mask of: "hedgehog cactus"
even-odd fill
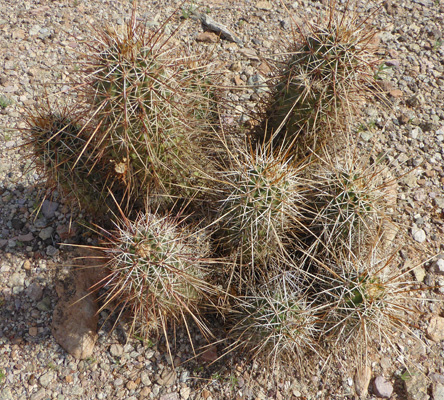
[[[415,282],[410,282],[404,278],[412,270],[397,267],[393,269],[395,253],[385,259],[378,258],[375,248],[367,259],[340,256],[336,258],[328,258],[322,261],[316,281],[320,289],[315,300],[318,304],[322,304],[326,311],[323,317],[319,319],[319,325],[324,337],[335,344],[351,342],[355,344],[361,342],[368,343],[374,339],[380,340],[383,336],[390,340],[395,331],[400,328],[404,330],[411,323],[410,319],[416,311],[407,306],[409,297],[414,291]]]
[[[390,192],[390,183],[384,182],[383,174],[385,170],[376,166],[365,167],[361,162],[356,162],[351,158],[345,163],[329,161],[321,167],[321,171],[314,180],[316,181],[315,201],[317,209],[311,223],[313,231],[322,243],[324,250],[333,248],[337,251],[344,250],[348,252],[364,252],[366,247],[375,241],[382,232],[383,223],[386,218],[387,205],[394,200]]]
[[[212,164],[201,155],[205,150],[205,144],[201,137],[211,136],[214,119],[212,113],[215,107],[212,98],[215,86],[211,84],[200,60],[195,57],[188,57],[180,44],[174,42],[173,36],[167,37],[160,31],[149,33],[143,25],[137,23],[134,12],[123,33],[110,29],[102,31],[99,39],[92,45],[93,55],[85,54],[85,70],[81,71],[86,98],[91,107],[91,119],[98,125],[88,143],[88,147],[95,147],[99,158],[104,156],[115,164],[113,181],[125,182],[127,189],[127,200],[129,207],[139,197],[146,199],[148,192],[153,198],[153,193],[161,194],[165,198],[192,198],[205,189]]]
[[[305,197],[306,189],[303,176],[304,165],[293,165],[292,159],[284,160],[282,156],[270,154],[267,150],[258,149],[254,152],[241,154],[233,164],[233,170],[225,173],[227,180],[227,192],[219,211],[223,234],[222,241],[225,246],[235,251],[241,264],[249,265],[248,269],[252,274],[257,267],[264,267],[267,262],[279,253],[285,243],[287,233],[301,228],[304,213],[306,205]]]
[[[204,259],[208,254],[209,246],[203,234],[198,234],[180,226],[178,219],[167,217],[159,217],[149,212],[141,215],[133,222],[126,220],[114,234],[109,244],[105,249],[105,253],[109,258],[108,267],[111,273],[104,281],[109,288],[106,300],[107,304],[115,301],[131,309],[134,317],[133,328],[137,328],[144,336],[165,326],[170,322],[179,321],[190,315],[197,320],[199,311],[199,306],[211,291],[211,286],[204,281],[206,274]]]
[[[103,209],[104,192],[108,169],[100,165],[95,164],[93,154],[89,149],[85,149],[88,135],[88,128],[80,121],[83,111],[70,107],[59,108],[49,104],[41,104],[37,111],[29,111],[26,120],[28,127],[27,132],[28,144],[31,148],[36,165],[43,171],[47,178],[50,188],[57,189],[65,199],[74,199],[84,209],[94,212]]]
[[[338,128],[343,127],[351,113],[350,109],[357,100],[370,91],[369,83],[373,77],[372,69],[375,63],[373,40],[375,33],[368,21],[361,21],[349,11],[344,15],[337,13],[333,6],[328,19],[318,24],[308,23],[307,32],[299,27],[281,72],[276,78],[272,97],[267,106],[266,117],[266,129],[260,127],[259,134],[261,140],[271,140],[276,144],[292,148],[298,154],[304,155],[308,152],[317,150],[326,138],[330,136]]]
[[[278,357],[288,357],[300,356],[310,348],[314,350],[316,346],[314,341],[316,314],[314,306],[308,303],[299,283],[295,282],[291,274],[285,274],[275,278],[260,290],[256,289],[252,295],[236,299],[237,305],[234,309],[233,316],[237,321],[230,332],[230,337],[234,339],[234,346],[243,347],[257,355],[264,354],[274,364]]]

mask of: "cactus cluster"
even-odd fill
[[[67,193],[72,191],[86,210],[91,197],[102,202],[111,197],[114,203],[113,229],[103,229],[107,276],[99,285],[105,289],[105,306],[130,310],[133,328],[146,337],[156,331],[168,335],[168,325],[194,321],[207,334],[204,313],[222,312],[227,325],[229,349],[244,347],[256,354],[272,355],[273,363],[285,356],[302,358],[306,351],[318,353],[324,345],[350,343],[380,334],[391,321],[402,322],[403,302],[411,287],[403,287],[406,273],[394,273],[396,257],[385,257],[381,245],[387,190],[379,168],[357,162],[337,144],[353,146],[345,132],[351,131],[349,104],[368,90],[374,53],[371,44],[373,33],[369,24],[332,8],[329,17],[299,34],[290,47],[289,55],[263,103],[264,120],[239,140],[227,137],[218,115],[221,92],[206,64],[193,55],[188,56],[179,41],[159,30],[152,33],[136,22],[135,11],[124,32],[105,28],[86,54],[80,74],[84,112],[77,116],[70,108],[58,113],[46,109],[28,117],[29,130],[35,157],[50,179]],[[103,224],[110,214],[97,212],[94,216]],[[338,139],[319,146],[334,134]]]

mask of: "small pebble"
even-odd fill
[[[435,316],[433,317],[432,317],[427,328],[427,336],[432,340],[436,342],[443,340],[444,340],[444,317]]]
[[[110,347],[110,352],[112,356],[117,357],[121,357],[124,351],[124,347],[119,344],[112,344]]]
[[[422,243],[426,240],[426,235],[424,229],[412,228],[412,235],[415,241]]]
[[[376,378],[373,383],[373,387],[375,394],[379,397],[386,398],[390,398],[393,392],[393,385],[383,377],[381,376],[376,377]]]

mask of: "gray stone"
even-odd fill
[[[47,227],[41,230],[39,234],[39,237],[43,240],[49,239],[54,231],[54,228],[50,226],[51,227]]]
[[[71,395],[78,396],[80,396],[84,394],[84,388],[82,386],[78,385],[77,385],[73,387],[71,391]]]
[[[110,354],[115,357],[120,357],[123,355],[124,351],[124,349],[122,345],[118,344],[112,344],[110,347]]]
[[[39,30],[38,37],[41,39],[45,39],[51,36],[51,32],[50,29],[46,28],[42,28]]]
[[[50,201],[48,200],[44,200],[41,209],[42,214],[48,219],[54,218],[56,210],[58,209],[59,205],[59,203]]]
[[[159,393],[161,388],[162,387],[157,384],[154,384],[151,389],[154,396],[157,396]]]
[[[433,400],[444,400],[444,385],[440,383],[434,383],[432,389]]]
[[[443,294],[444,294],[444,277],[442,276],[438,276],[436,282],[437,287],[438,285],[438,291]]]
[[[36,36],[39,32],[41,28],[39,25],[34,25],[34,27],[33,25],[29,31],[29,35],[32,36]]]
[[[59,255],[59,250],[53,246],[51,245],[49,245],[46,250],[46,254],[51,257],[56,256],[58,253]]]
[[[433,317],[432,317],[427,328],[427,336],[432,340],[437,342],[443,340],[444,340],[444,317],[435,316]]]
[[[30,400],[44,400],[46,397],[46,390],[43,388],[37,391],[37,392],[32,395],[31,394]]]
[[[433,381],[431,382],[439,383],[443,385],[444,385],[444,376],[443,374],[435,373],[436,372],[429,374],[429,378]]]
[[[43,312],[48,311],[51,309],[51,301],[49,297],[46,297],[38,303],[37,303],[36,307],[39,308],[37,309]]]
[[[13,395],[10,388],[6,387],[0,391],[0,400],[11,400],[13,399]]]
[[[414,240],[420,243],[423,243],[426,239],[426,235],[424,230],[416,227],[412,228],[412,235]]]
[[[427,393],[427,380],[425,376],[421,373],[419,371],[415,371],[407,377],[404,381],[404,383],[407,395],[407,400],[429,400],[429,397]]]
[[[188,381],[190,379],[190,375],[189,371],[186,370],[182,372],[180,378],[180,382],[184,383]]]
[[[434,202],[436,206],[442,209],[443,207],[444,209],[444,198],[442,197],[438,197],[434,199]]]
[[[414,188],[416,185],[417,187],[417,179],[414,172],[412,172],[408,174],[401,180],[410,188]]]
[[[431,0],[413,0],[413,2],[424,6],[429,7],[433,6],[433,1]]]
[[[162,373],[160,377],[157,382],[159,385],[164,386],[170,386],[174,383],[176,376],[173,370],[170,370],[166,368],[162,371]]]
[[[373,389],[375,394],[379,397],[386,398],[390,398],[393,392],[393,385],[383,377],[381,376],[377,376],[373,383]]]
[[[254,74],[248,79],[247,83],[250,87],[251,85],[257,93],[260,93],[268,91],[269,89],[266,83],[266,79],[260,74]]]
[[[165,394],[160,397],[160,400],[180,400],[179,395],[177,392],[170,392],[172,393]]]
[[[238,44],[242,44],[242,41],[233,33],[226,27],[216,21],[207,14],[205,13],[199,13],[193,10],[193,18],[200,20],[203,26],[207,29],[216,33],[220,35],[220,37],[224,39]]]
[[[152,383],[150,379],[149,375],[147,371],[142,371],[140,375],[141,383],[146,386],[151,386]]]
[[[444,274],[444,259],[441,258],[437,260],[435,264],[436,272],[440,274]]]
[[[363,140],[367,142],[373,138],[374,134],[373,132],[369,130],[366,130],[360,133],[362,134],[360,135]]]
[[[47,226],[47,222],[46,218],[39,218],[39,219],[35,221],[34,226],[34,227],[38,229],[42,229]]]
[[[29,234],[20,235],[16,238],[20,241],[23,242],[29,242],[33,240],[34,238],[32,232],[27,233]]]
[[[43,289],[42,288],[37,282],[34,282],[28,286],[25,292],[26,292],[27,296],[33,301],[39,301],[42,297],[43,293]]]
[[[191,392],[191,388],[189,387],[182,387],[180,390],[180,395],[182,399],[183,400],[188,400],[188,399],[190,396]]]
[[[21,273],[16,272],[11,275],[11,276],[8,283],[10,287],[23,287],[25,278],[26,275]]]
[[[422,131],[420,127],[415,127],[417,128],[412,129],[410,133],[410,137],[413,139],[418,139],[418,138],[422,133]]]
[[[40,376],[39,381],[40,385],[46,388],[47,387],[50,385],[54,378],[54,373],[51,371],[50,371]]]

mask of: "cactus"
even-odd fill
[[[340,14],[333,3],[327,18],[317,23],[306,23],[308,28],[297,26],[296,33],[292,44],[287,52],[288,56],[275,80],[272,90],[272,95],[265,108],[265,125],[260,126],[256,133],[262,143],[272,141],[274,144],[290,148],[298,155],[306,155],[317,150],[338,128],[343,128],[352,112],[353,104],[371,91],[369,83],[373,77],[372,69],[376,61],[374,56],[375,48],[372,43],[375,32],[368,20],[359,20],[350,9]]]
[[[105,304],[117,303],[131,310],[133,317],[132,327],[145,337],[161,328],[164,332],[168,323],[186,321],[186,316],[191,316],[204,328],[203,322],[199,318],[199,306],[212,292],[211,285],[205,281],[206,272],[205,259],[209,252],[209,245],[203,234],[194,232],[181,225],[181,221],[170,216],[160,217],[150,213],[143,213],[133,222],[126,219],[112,235],[110,240],[103,250],[109,261],[107,267],[111,273],[101,282],[108,288]]]
[[[414,281],[409,281],[408,276],[412,268],[397,267],[395,253],[384,259],[378,256],[376,246],[368,258],[347,258],[343,256],[322,261],[321,271],[319,275],[323,278],[318,280],[320,288],[316,302],[323,304],[327,308],[324,317],[319,319],[320,326],[318,329],[323,332],[323,339],[334,344],[349,344],[348,348],[352,348],[353,344],[362,342],[368,344],[374,339],[379,341],[382,336],[390,340],[399,331],[411,332],[408,327],[412,325],[416,311],[408,305],[416,290]]]
[[[285,273],[277,276],[261,288],[253,290],[253,293],[248,296],[237,298],[232,312],[232,316],[236,322],[228,334],[233,341],[232,347],[244,348],[253,353],[253,356],[264,355],[271,364],[275,364],[276,360],[288,357],[302,357],[309,349],[316,351],[315,337],[316,321],[316,308],[308,302],[300,282],[290,273]]]
[[[97,126],[89,145],[96,147],[99,158],[103,156],[113,161],[116,167],[114,179],[126,183],[128,210],[135,199],[159,194],[165,198],[170,197],[191,199],[206,188],[212,164],[201,155],[205,150],[203,137],[210,136],[213,128],[214,117],[212,113],[215,108],[213,104],[214,87],[196,57],[187,57],[182,46],[172,44],[172,36],[165,36],[160,29],[153,33],[148,33],[143,25],[136,23],[135,9],[124,33],[111,29],[102,31],[99,39],[91,46],[93,55],[85,54],[85,68],[82,72],[86,100],[90,104],[92,119]]]
[[[388,209],[396,200],[391,192],[393,181],[389,181],[386,177],[386,169],[376,165],[367,165],[368,159],[358,160],[347,154],[344,161],[333,160],[326,157],[322,160],[322,164],[314,174],[313,180],[315,189],[314,202],[316,211],[311,222],[311,230],[319,243],[324,250],[333,249],[337,252],[343,251],[364,254],[369,245],[375,242],[383,232],[384,222],[389,219]]]
[[[92,213],[102,210],[104,213],[104,200],[108,170],[105,166],[95,164],[93,154],[90,150],[85,151],[89,128],[81,121],[85,111],[76,107],[60,106],[48,104],[41,104],[33,110],[28,110],[26,121],[27,127],[26,132],[27,144],[31,149],[35,163],[46,178],[50,189],[57,189],[65,200],[73,200],[82,208]]]
[[[291,159],[285,160],[283,156],[270,154],[268,150],[259,148],[254,151],[242,153],[238,156],[234,156],[232,168],[225,173],[226,196],[222,202],[219,212],[219,217],[221,228],[221,241],[224,247],[234,252],[238,263],[247,265],[245,279],[249,279],[266,266],[270,259],[277,258],[287,239],[287,233],[296,231],[302,227],[306,203],[305,194],[307,190],[303,174],[306,165],[294,165]]]

